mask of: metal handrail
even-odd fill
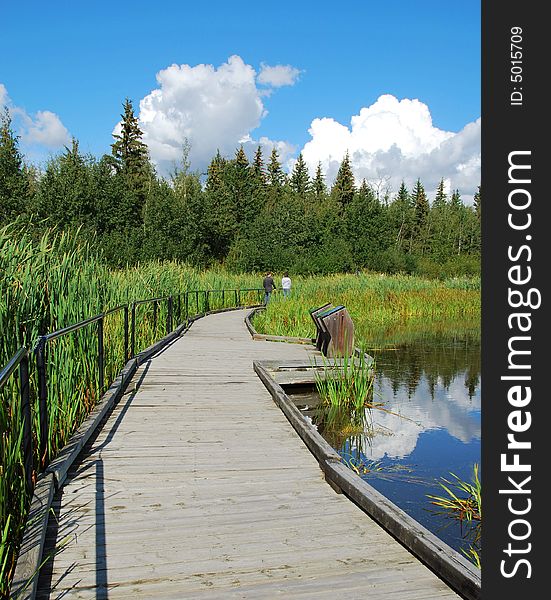
[[[177,299],[179,321],[188,323],[190,318],[189,309],[189,294],[195,294],[197,312],[193,317],[208,313],[210,309],[209,296],[215,293],[221,293],[223,306],[227,292],[234,294],[235,307],[240,305],[242,293],[253,292],[262,292],[261,288],[234,288],[230,289],[190,290],[168,296],[138,300],[106,310],[97,315],[55,331],[40,336],[32,351],[36,359],[38,388],[37,392],[38,402],[39,438],[40,444],[39,453],[40,461],[39,468],[44,469],[48,462],[48,410],[47,373],[47,343],[91,325],[97,322],[98,356],[98,384],[100,396],[104,390],[105,367],[104,362],[104,321],[107,316],[120,311],[124,311],[124,363],[135,356],[136,307],[153,303],[154,319],[154,331],[156,331],[157,305],[162,302],[167,301],[167,318],[166,329],[167,335],[173,331],[174,311],[174,299]],[[24,431],[24,450],[27,485],[31,491],[33,484],[33,463],[30,398],[29,360],[31,351],[22,346],[14,355],[0,372],[0,390],[19,367],[21,386],[21,406]],[[199,294],[204,294],[202,306],[204,312],[199,311]],[[185,318],[182,321],[182,294],[184,298]]]
[[[25,347],[21,347],[10,360],[6,366],[0,372],[0,390],[4,387],[16,370],[19,370],[20,390],[20,409],[23,431],[22,439],[23,453],[23,457],[26,487],[29,494],[33,491],[33,453],[30,396],[29,363],[29,350]]]

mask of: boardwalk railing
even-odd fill
[[[15,506],[22,513],[26,512],[38,475],[46,470],[51,459],[59,450],[59,441],[65,442],[99,401],[107,387],[105,382],[114,380],[116,374],[141,351],[175,330],[174,322],[188,325],[194,320],[210,312],[261,303],[263,289],[239,289],[190,290],[169,296],[139,300],[107,310],[100,314],[66,327],[41,336],[32,350],[21,346],[0,372],[0,401],[6,406],[4,423],[0,423],[0,428],[12,433],[10,442],[0,444],[1,473],[4,480],[9,476],[24,479],[23,485],[3,486],[0,496],[0,539],[2,543],[0,562],[2,580],[9,574],[9,548],[17,547],[12,538],[25,514],[12,514]],[[89,363],[71,370],[70,381],[79,388],[73,393],[86,398],[84,404],[74,409],[72,422],[63,424],[64,434],[60,439],[59,425],[54,418],[60,413],[59,402],[65,391],[60,389],[58,372],[65,367],[68,357],[74,363],[77,356],[95,364],[95,371],[91,372]],[[50,346],[63,339],[69,339],[78,353],[69,356],[67,348]],[[74,396],[68,399],[71,409],[82,401],[72,402]],[[5,588],[6,581],[0,581],[0,589]],[[15,381],[16,372],[20,377]]]

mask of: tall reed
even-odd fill
[[[8,225],[0,230],[0,368],[4,366],[20,346],[34,347],[40,336],[69,326],[110,309],[137,300],[175,295],[175,324],[183,317],[182,293],[188,290],[258,288],[262,280],[260,275],[229,275],[220,269],[203,272],[172,262],[153,262],[126,269],[109,270],[96,252],[93,240],[88,240],[81,231],[61,233],[46,231],[38,241]],[[48,456],[54,457],[98,401],[103,391],[99,389],[97,322],[47,343],[48,440]],[[0,597],[7,597],[29,500],[24,485],[19,399],[16,377],[0,392]],[[120,311],[106,315],[104,325],[105,383],[111,383],[124,364],[124,313]],[[150,303],[137,306],[136,353],[166,334],[167,302],[162,302],[155,307]],[[207,299],[211,309],[233,306],[237,295],[211,293]],[[191,294],[189,310],[193,314],[207,309],[206,294]],[[34,433],[39,431],[37,399],[35,395],[31,396]],[[241,303],[258,303],[258,292],[240,293]],[[31,355],[31,392],[37,390],[36,365]],[[40,459],[37,450],[40,440],[35,436],[35,470],[39,469]]]
[[[315,419],[320,431],[329,442],[340,448],[343,442],[352,435],[369,435],[371,420],[371,410],[375,405],[373,401],[374,367],[374,361],[368,359],[363,352],[357,356],[350,356],[346,354],[340,358],[328,360],[324,359],[324,367],[322,372],[314,371],[316,388],[320,398],[320,403],[316,412]]]

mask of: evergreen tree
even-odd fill
[[[115,141],[112,145],[112,163],[117,174],[124,179],[124,185],[128,193],[125,195],[126,211],[131,223],[138,224],[143,223],[143,211],[154,177],[153,169],[149,161],[147,145],[142,140],[143,134],[140,128],[130,100],[126,99],[124,103],[124,111],[122,115],[121,134],[114,134]]]
[[[84,225],[88,228],[92,228],[96,221],[95,213],[96,209],[96,189],[93,183],[92,172],[93,159],[90,157],[86,158],[80,153],[78,141],[73,138],[71,148],[66,147],[64,153],[55,157],[48,162],[45,173],[40,182],[37,197],[37,205],[39,213],[43,218],[48,218],[57,226],[63,228],[70,225]]]
[[[18,214],[25,212],[29,191],[29,182],[23,164],[23,160],[18,148],[18,137],[14,133],[11,126],[11,117],[6,106],[0,119],[0,223],[12,221]]]
[[[327,193],[327,188],[321,166],[321,160],[317,166],[315,176],[312,183],[312,187],[316,197],[319,200],[323,198]]]
[[[479,221],[481,220],[481,186],[478,186],[477,192],[474,194],[473,201],[473,205],[476,216]]]
[[[121,171],[133,179],[140,179],[149,174],[149,162],[147,146],[142,140],[143,134],[139,126],[137,117],[134,114],[134,110],[131,101],[127,98],[124,103],[124,111],[121,115],[122,119],[121,126],[121,133],[112,135],[116,141],[111,145],[112,149],[113,163],[117,171]]]
[[[232,162],[230,184],[233,196],[233,204],[239,233],[245,233],[247,226],[256,218],[256,212],[255,199],[253,196],[253,185],[251,169],[242,145],[236,152],[235,158]]]
[[[447,203],[447,195],[445,191],[445,186],[444,179],[441,179],[437,189],[436,195],[432,206],[436,209],[441,209],[445,207]]]
[[[460,254],[465,250],[464,246],[465,236],[465,208],[462,202],[458,188],[452,194],[450,202],[450,217],[451,215],[450,223],[452,228],[454,243],[453,241],[454,252]]]
[[[228,252],[231,244],[237,234],[238,228],[234,194],[232,188],[233,167],[232,162],[223,157],[218,150],[208,167],[204,198],[204,220],[205,234],[209,241],[209,247],[211,256],[219,260],[224,259]]]
[[[254,158],[251,167],[251,174],[256,188],[258,189],[263,188],[266,184],[266,175],[261,147],[259,145],[255,153]]]
[[[304,197],[309,190],[311,185],[308,169],[301,153],[300,153],[294,166],[290,179],[290,187],[297,193]]]
[[[207,192],[219,192],[223,184],[223,175],[227,162],[221,155],[218,149],[217,153],[210,163],[207,169],[207,176],[205,188]]]
[[[388,207],[388,217],[395,242],[395,246],[398,251],[404,251],[409,250],[413,234],[414,224],[414,215],[411,197],[405,184],[402,180],[402,182],[397,195]]]
[[[332,194],[343,207],[350,203],[353,199],[355,191],[355,182],[348,151],[347,151],[340,165],[332,190]]]
[[[430,250],[431,259],[441,262],[447,258],[449,253],[448,243],[449,213],[448,197],[445,191],[445,184],[442,178],[436,190],[435,198],[430,208],[428,218],[428,227],[431,233]]]
[[[346,206],[345,213],[346,237],[357,267],[365,267],[375,270],[380,269],[380,256],[388,247],[393,238],[389,235],[389,224],[385,208],[379,201],[373,190],[364,179],[361,184],[351,203]]]
[[[429,231],[427,225],[430,206],[423,186],[418,178],[412,193],[412,197],[414,208],[415,221],[414,224],[414,239],[413,241],[417,250],[422,254],[427,250]]]
[[[279,155],[275,147],[273,147],[271,153],[269,162],[267,168],[267,173],[268,183],[272,189],[278,189],[282,187],[285,183],[286,178],[285,174],[282,169],[281,165],[279,161]]]

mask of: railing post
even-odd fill
[[[225,308],[225,291],[226,290],[222,289],[222,307],[220,308]]]
[[[125,305],[124,310],[124,349],[125,347],[124,354],[124,363],[126,364],[129,359],[129,310],[128,305]]]
[[[238,290],[236,289],[234,290],[235,296],[235,307],[239,306],[238,305]]]
[[[154,341],[156,339],[157,319],[157,302],[156,299],[153,303],[153,337]]]
[[[98,362],[99,384],[99,389],[98,400],[102,396],[104,389],[104,326],[104,315],[98,321],[97,336],[98,334]]]
[[[187,291],[186,290],[184,299],[185,309],[185,314],[186,322],[188,321],[189,317],[189,292]]]
[[[241,289],[237,290],[237,306],[240,306],[241,304]]]
[[[168,300],[167,317],[167,335],[171,333],[172,329],[173,313],[173,297],[169,296]]]
[[[209,298],[210,292],[209,290],[205,290],[205,312],[206,314],[209,310]]]
[[[200,313],[199,308],[199,291],[197,290],[195,291],[196,301],[196,310],[197,308],[196,314],[198,314]]]
[[[134,302],[132,303],[131,312],[131,358],[135,357],[135,337],[136,315],[136,303]]]
[[[29,357],[27,352],[22,359],[19,366],[20,380],[21,408],[21,415],[23,431],[23,451],[25,475],[27,491],[30,495],[33,490],[33,457],[32,438],[30,397],[29,384]]]
[[[49,435],[48,428],[47,382],[46,375],[46,339],[43,335],[39,340],[36,352],[38,379],[39,415],[40,437],[40,444],[39,448],[40,456],[40,464],[42,468],[46,466],[48,458],[48,439]]]

